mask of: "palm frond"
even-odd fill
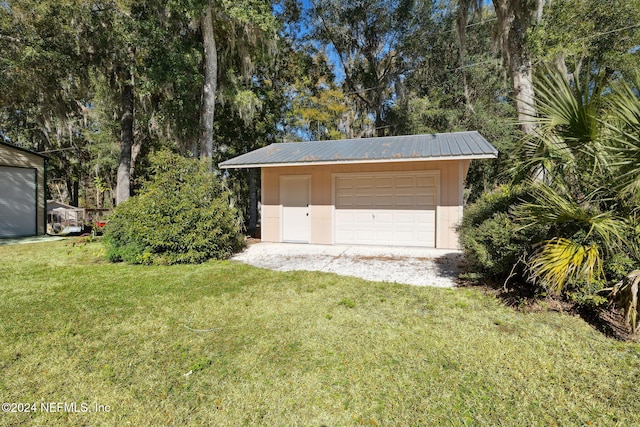
[[[548,183],[570,172],[576,163],[573,154],[567,145],[563,143],[561,139],[553,135],[549,135],[542,137],[536,130],[533,133],[524,137],[520,144],[511,154],[515,156],[518,160],[513,162],[513,164],[508,171],[508,175],[514,178],[516,182],[520,182],[530,176],[535,181],[541,181],[540,177],[545,177]]]
[[[579,147],[597,139],[601,126],[598,120],[598,111],[600,104],[600,93],[590,89],[588,80],[582,87],[577,81],[574,88],[560,72],[552,72],[548,71],[539,77],[539,83],[536,89],[538,94],[537,103],[538,110],[541,117],[541,123],[549,127],[565,141],[572,146]]]
[[[544,184],[537,184],[532,194],[534,199],[530,202],[521,204],[514,208],[513,213],[518,219],[522,229],[535,225],[567,226],[573,225],[587,232],[587,237],[593,233],[597,235],[606,245],[608,251],[613,251],[623,239],[628,229],[626,222],[609,211],[601,212],[596,207],[601,200],[597,191],[592,192],[579,202],[574,199],[569,193],[561,193],[551,186]]]
[[[616,305],[624,310],[626,323],[630,326],[632,334],[637,332],[638,328],[638,313],[640,309],[640,301],[639,297],[640,283],[640,270],[634,270],[612,288],[607,289],[611,291],[611,296]]]
[[[624,194],[640,195],[640,83],[640,73],[635,75],[633,83],[621,82],[616,85],[613,94],[608,98],[608,103],[612,112],[607,128],[610,133],[611,144],[606,149],[614,158],[612,166],[618,169],[616,188]]]
[[[640,102],[638,91],[640,88],[640,73],[636,73],[632,78],[631,83],[624,81],[618,82],[614,87],[614,93],[608,100],[608,104],[610,105],[615,117],[621,119],[624,123],[629,125],[632,129],[640,127]]]
[[[603,85],[586,80],[582,86],[577,80],[573,86],[567,80],[564,75],[548,68],[537,77],[536,94],[536,107],[538,112],[536,134],[534,138],[545,140],[549,148],[554,146],[570,151],[573,159],[573,164],[579,164],[583,167],[588,164],[595,172],[605,170],[608,162],[608,157],[603,149],[602,141],[604,125],[600,118],[603,106],[602,98],[602,91]],[[556,143],[553,138],[559,140],[561,144]]]
[[[533,254],[527,264],[530,278],[534,283],[538,283],[555,292],[559,292],[570,282],[581,279],[590,281],[602,275],[602,262],[599,249],[595,244],[583,245],[565,238],[556,238],[547,241]]]

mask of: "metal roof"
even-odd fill
[[[498,152],[489,142],[476,131],[464,132],[399,136],[306,142],[282,143],[275,143],[228,160],[219,164],[220,168],[242,168],[358,163],[395,162],[425,160],[446,160],[496,158]]]
[[[20,151],[35,155],[46,159],[48,156],[42,154],[22,147],[7,142],[0,139],[0,145],[3,145]],[[0,134],[0,138],[2,137]]]

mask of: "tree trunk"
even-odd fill
[[[253,168],[248,169],[249,187],[249,216],[248,231],[251,236],[256,236],[256,231],[258,219],[258,201],[257,170]]]
[[[78,207],[79,205],[79,180],[80,179],[76,178],[73,183],[73,189],[72,206]]]
[[[376,100],[374,112],[375,117],[374,122],[374,135],[378,137],[384,137],[386,128],[385,130],[384,122],[382,116],[382,101],[378,101],[382,98],[379,95]]]
[[[137,138],[137,140],[134,136],[134,140],[131,149],[131,155],[130,174],[130,178],[135,177],[136,161],[141,151],[142,147],[142,138]]]
[[[95,187],[96,193],[96,208],[98,209],[102,208],[102,203],[103,193],[100,186],[96,185]]]
[[[212,159],[213,153],[213,124],[215,108],[217,77],[217,50],[215,37],[213,29],[212,14],[212,6],[208,4],[201,20],[201,28],[203,40],[204,52],[204,80],[201,111],[201,124],[202,132],[199,143],[200,147],[200,158]]]
[[[131,75],[127,71],[124,85],[122,91],[122,105],[121,128],[121,144],[119,164],[117,171],[116,200],[116,206],[130,198],[130,185],[131,159],[133,140],[134,104],[133,86],[131,82]]]
[[[519,126],[522,131],[527,134],[532,133],[535,127],[534,123],[536,111],[535,105],[531,59],[527,56],[518,58],[510,64],[510,70],[512,78],[512,83],[518,117]]]
[[[470,0],[460,0],[457,18],[457,23],[459,47],[459,53],[460,69],[462,78],[464,102],[467,109],[472,112],[474,111],[471,101],[470,92],[467,80],[466,65],[465,67],[466,57],[466,35],[467,19],[471,5]]]
[[[68,198],[68,204],[75,207],[78,207],[79,201],[79,184],[77,178],[72,177],[66,180],[65,183],[67,188]],[[66,169],[70,171],[70,168]]]
[[[493,0],[494,8],[496,13],[498,28],[498,36],[505,63],[508,67],[511,79],[512,89],[521,130],[526,133],[531,133],[534,129],[533,119],[536,112],[534,101],[534,93],[532,73],[532,65],[528,50],[525,43],[526,32],[538,10],[537,4],[544,1],[537,1],[535,9],[522,0]]]

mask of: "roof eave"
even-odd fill
[[[3,145],[7,147],[15,149],[19,151],[27,153],[33,155],[38,156],[45,159],[49,159],[49,156],[30,150],[13,144],[5,141],[0,140],[0,145]]]
[[[295,162],[267,163],[252,163],[226,164],[223,162],[218,165],[221,169],[261,168],[264,167],[284,167],[307,166],[337,165],[346,164],[379,163],[411,162],[420,161],[439,161],[462,160],[490,159],[497,158],[497,153],[489,153],[487,154],[480,154],[457,156],[447,156],[419,158],[402,158],[380,159],[366,159],[344,160],[321,161]]]

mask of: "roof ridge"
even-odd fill
[[[447,160],[497,157],[497,151],[478,131],[462,131],[460,132],[394,136],[337,140],[279,143],[275,143],[233,158],[219,164],[221,168],[238,167],[282,166],[370,162],[391,162],[435,160]]]
[[[378,137],[371,137],[349,138],[325,140],[299,141],[290,141],[276,142],[268,145],[281,144],[320,143],[340,142],[363,141],[373,141],[382,139],[393,138],[407,138],[414,137],[437,136],[450,135],[463,134],[478,133],[478,131],[456,131],[454,132],[443,132],[431,133],[417,134],[395,135],[396,136],[390,135]]]

